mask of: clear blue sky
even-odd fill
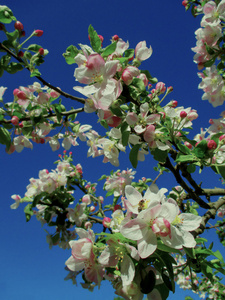
[[[44,0],[35,1],[27,0],[20,1],[8,0],[1,4],[11,8],[18,20],[23,23],[27,36],[35,29],[44,29],[44,34],[41,38],[35,37],[33,41],[50,51],[44,64],[40,69],[44,79],[54,85],[69,93],[74,94],[73,86],[77,85],[73,76],[75,64],[70,66],[66,64],[62,55],[70,44],[89,44],[87,30],[90,23],[105,39],[103,46],[107,46],[110,39],[115,34],[129,42],[133,49],[139,41],[146,40],[148,46],[153,46],[153,56],[142,65],[142,69],[148,69],[150,73],[168,86],[174,86],[174,91],[167,100],[177,100],[180,106],[192,107],[198,110],[200,117],[194,123],[196,134],[200,127],[209,127],[208,118],[219,118],[221,108],[215,109],[207,102],[201,100],[202,92],[197,89],[199,81],[197,74],[197,68],[193,61],[193,53],[190,48],[195,46],[194,31],[199,27],[200,19],[195,19],[191,16],[190,12],[186,13],[180,1],[124,0],[105,1],[101,0],[60,1]],[[6,300],[41,300],[106,299],[112,300],[115,294],[109,284],[103,284],[103,288],[92,293],[63,280],[67,273],[64,270],[64,263],[71,253],[57,248],[49,249],[45,239],[45,233],[38,222],[34,219],[26,223],[22,207],[15,211],[10,209],[11,199],[12,194],[24,195],[27,186],[31,177],[37,178],[39,170],[46,168],[50,170],[54,168],[53,163],[64,149],[62,148],[57,152],[52,152],[49,145],[34,145],[34,150],[26,149],[20,154],[7,155],[2,144],[0,161],[1,165],[0,181],[1,185],[0,235],[1,239],[0,262],[1,269],[0,276],[0,298]],[[102,158],[86,158],[87,146],[83,146],[72,149],[75,163],[82,163],[85,178],[94,182],[103,174],[108,174],[114,168],[109,164],[101,164]],[[34,82],[29,76],[29,72],[25,70],[15,75],[6,74],[0,80],[0,85],[8,87],[4,97],[8,102],[12,101],[12,90],[20,86],[25,86]],[[148,156],[145,163],[139,163],[136,176],[137,180],[143,176],[154,178],[156,175],[152,169],[152,160]],[[211,173],[203,174],[204,187],[210,187],[219,186],[216,180],[210,179],[209,185],[207,185]],[[176,183],[168,176],[158,182],[160,186],[169,188]],[[82,123],[88,123],[91,119],[93,127],[96,121],[95,116],[83,114],[79,119]],[[177,287],[177,295],[171,295],[169,299],[183,299],[189,292],[182,293]],[[132,166],[124,155],[120,168],[125,169]],[[64,99],[66,106],[80,107],[79,103]]]

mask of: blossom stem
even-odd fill
[[[54,90],[63,96],[67,98],[70,98],[71,100],[75,100],[79,102],[84,104],[85,103],[85,99],[77,97],[74,96],[63,91],[47,82],[40,76],[35,76],[37,79],[45,85]],[[25,63],[21,58],[14,54],[11,50],[6,47],[1,43],[0,44],[0,49],[1,49],[5,51],[13,57],[18,61],[23,64],[25,64]],[[30,71],[30,70],[27,66],[26,69]]]

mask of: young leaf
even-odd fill
[[[136,168],[138,163],[138,153],[141,146],[141,144],[137,144],[133,146],[130,152],[129,157],[131,163],[134,168]]]
[[[93,49],[95,52],[99,52],[99,51],[101,47],[101,41],[97,33],[92,26],[93,25],[89,25],[88,32],[90,39],[91,45]]]
[[[78,48],[72,45],[70,45],[66,50],[66,51],[67,52],[63,53],[63,57],[65,58],[67,64],[74,64],[75,62],[75,58],[76,56],[79,52],[79,50],[77,49]]]

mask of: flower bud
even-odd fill
[[[121,77],[124,82],[126,85],[130,85],[132,82],[134,77],[139,75],[139,69],[135,67],[131,66],[130,66],[126,68],[123,72]]]
[[[121,205],[117,204],[114,206],[114,210],[112,211],[116,212],[115,211],[120,209],[121,210],[122,209]]]
[[[42,48],[41,47],[38,51],[41,56],[44,55],[44,49]]]
[[[18,56],[19,57],[23,57],[24,56],[24,52],[23,51],[19,51]]]
[[[21,91],[17,92],[16,96],[20,99],[22,100],[26,100],[27,98],[27,96],[25,92]]]
[[[183,0],[182,3],[183,6],[186,7],[188,3],[188,0]]]
[[[212,150],[217,148],[217,144],[214,140],[210,140],[209,142],[208,140],[207,146],[209,150]]]
[[[118,35],[114,35],[112,38],[113,41],[118,41],[119,40],[119,36]]]
[[[181,119],[182,118],[186,118],[187,114],[185,111],[181,111],[180,114]]]
[[[19,118],[17,116],[13,116],[11,119],[11,123],[14,125],[18,125],[19,123]]]
[[[105,228],[109,228],[110,226],[111,219],[108,217],[104,217],[102,223]]]
[[[174,101],[171,101],[171,107],[173,107],[173,108],[177,107],[178,103],[176,100],[172,100]]]
[[[156,89],[160,94],[165,93],[166,89],[165,83],[161,82],[158,82],[156,85]]]
[[[43,35],[43,30],[35,30],[34,33],[35,36],[40,37]]]
[[[188,142],[186,141],[185,140],[184,145],[190,149],[192,149],[192,145]]]
[[[16,21],[14,25],[15,29],[21,31],[22,31],[24,27],[23,28],[23,24],[19,21]]]
[[[87,205],[91,204],[91,202],[90,195],[87,194],[82,197],[82,202],[87,204]]]
[[[91,206],[90,208],[90,212],[94,212],[95,210],[95,206]]]

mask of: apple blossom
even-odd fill
[[[135,55],[137,60],[139,61],[143,61],[149,58],[152,54],[152,48],[147,48],[146,43],[146,41],[142,41],[138,43],[135,48]]]

